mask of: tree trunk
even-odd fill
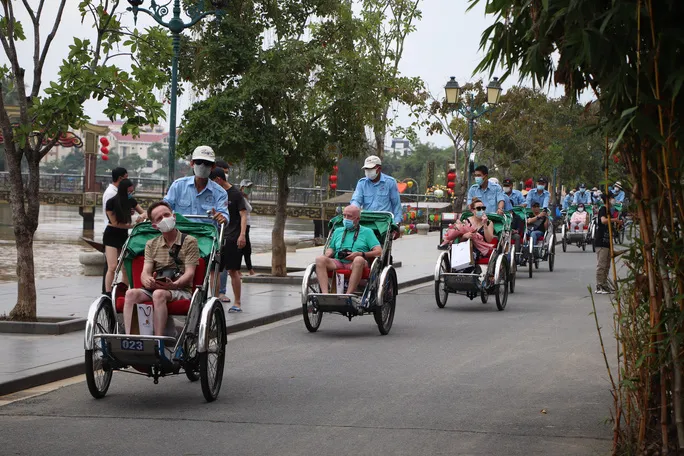
[[[38,198],[39,178],[38,164],[29,163],[30,176],[26,191],[22,178],[21,169],[22,151],[18,150],[16,144],[10,143],[6,145],[6,159],[9,172],[10,186],[10,201],[17,252],[17,301],[9,316],[11,320],[24,321],[36,321],[36,294],[33,249],[34,234],[37,228],[39,202]],[[26,206],[26,195],[29,199],[28,212]]]
[[[382,159],[384,156],[385,146],[385,142],[387,119],[387,113],[386,109],[376,115],[376,120],[374,130],[374,136],[376,148],[376,155]]]
[[[286,253],[286,248],[284,240],[285,225],[287,217],[287,204],[289,195],[288,178],[286,172],[282,171],[277,174],[277,199],[276,204],[275,219],[272,231],[272,275],[277,276],[287,276]]]

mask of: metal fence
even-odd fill
[[[61,192],[83,192],[84,186],[83,175],[57,174],[41,174],[40,179],[40,190],[44,191]],[[6,190],[10,189],[9,172],[0,172],[0,189]],[[29,181],[29,174],[27,173],[22,174],[22,179],[26,185]]]
[[[133,177],[129,177],[133,184],[137,193],[163,196],[167,189],[167,180],[163,179],[147,178]],[[111,175],[96,175],[96,182],[100,183],[102,190],[106,189],[111,181]]]

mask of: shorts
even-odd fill
[[[241,265],[242,261],[242,249],[237,248],[237,239],[233,240],[229,239],[225,241],[225,244],[221,252],[221,258],[220,271],[229,270],[240,270]]]
[[[168,290],[171,294],[171,301],[175,301],[179,300],[184,299],[190,300],[192,296],[191,293],[185,290]],[[142,288],[141,291],[148,295],[151,299],[154,290],[150,290],[148,289]]]
[[[120,250],[123,246],[127,240],[128,236],[128,230],[111,226],[108,225],[105,230],[103,234],[103,245],[113,247]]]
[[[335,263],[336,269],[346,269],[344,270],[350,269],[351,263],[344,263],[337,259],[333,259],[334,263]]]

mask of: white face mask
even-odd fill
[[[511,193],[512,189],[511,187],[505,186],[504,185],[503,189],[505,193]]]
[[[175,227],[176,219],[172,216],[168,217],[166,217],[161,220],[156,226],[156,227],[160,232],[165,233],[172,231]]]
[[[375,169],[366,169],[365,171],[365,175],[368,179],[373,180],[377,178],[378,174],[377,170]]]
[[[196,164],[193,166],[193,170],[196,177],[204,179],[208,178],[211,173],[211,166],[201,165]]]

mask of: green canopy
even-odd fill
[[[388,230],[399,230],[398,226],[394,222],[392,214],[384,212],[361,211],[360,221],[360,225],[373,229],[376,236],[381,243],[383,243]],[[330,220],[329,224],[330,230],[343,226],[343,215],[338,215]]]

